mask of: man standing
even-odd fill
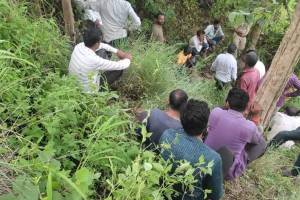
[[[248,38],[246,38],[250,30],[250,26],[246,23],[242,23],[242,24],[238,26],[238,27],[234,29],[233,42],[237,47],[238,56],[239,55],[240,55],[245,48],[246,47],[247,39]]]
[[[219,20],[214,20],[214,23],[210,25],[207,26],[205,30],[205,33],[208,38],[208,43],[209,41],[210,46],[214,46],[220,42],[224,40],[224,34],[221,27],[220,22]]]
[[[234,44],[230,44],[227,49],[227,53],[225,53],[218,55],[216,59],[213,63],[211,67],[211,71],[215,72],[215,77],[217,89],[222,90],[223,88],[231,83],[233,84],[236,81],[237,77],[237,62],[234,56],[234,55],[236,51],[236,47]]]
[[[102,19],[102,24],[100,27],[103,34],[103,42],[110,44],[115,47],[119,45],[120,42],[127,38],[127,30],[134,30],[138,29],[141,24],[141,20],[140,19],[133,9],[131,5],[128,1],[122,0],[99,0],[92,3],[92,9],[99,12]],[[131,20],[132,24],[129,24],[128,18],[132,19]]]
[[[246,119],[243,114],[247,107],[249,99],[248,94],[244,91],[238,88],[234,88],[230,90],[226,100],[226,108],[229,109],[216,108],[211,112],[208,123],[208,136],[204,143],[216,151],[218,151],[222,148],[227,148],[233,155],[234,159],[228,172],[224,178],[230,180],[242,175],[245,170],[248,163],[256,159],[264,153],[266,147],[266,143],[264,139],[262,134],[253,122]],[[229,160],[225,158],[222,160]]]
[[[254,51],[250,51],[252,52],[247,53],[244,57],[245,66],[241,76],[238,81],[238,87],[245,91],[249,96],[249,102],[248,109],[254,102],[252,101],[254,101],[256,94],[260,81],[260,75],[259,71],[255,68],[254,68],[257,63],[258,59],[257,55]]]
[[[223,194],[223,186],[222,163],[220,156],[202,142],[203,134],[206,130],[207,123],[209,115],[209,109],[207,103],[191,99],[187,103],[182,109],[180,117],[183,128],[178,130],[170,129],[166,130],[161,137],[160,142],[162,149],[161,154],[164,159],[173,161],[173,170],[175,171],[181,161],[184,160],[190,163],[194,169],[195,183],[194,187],[192,191],[190,189],[183,186],[176,188],[180,195],[175,199],[193,200],[200,199],[204,199],[204,191],[208,189],[212,192],[208,194],[207,199],[218,200],[222,198]],[[213,161],[213,165],[211,169],[212,174],[205,174],[201,173],[201,170],[197,164],[202,155],[206,159],[203,167],[207,166],[209,162]]]
[[[197,35],[195,35],[191,38],[189,42],[189,46],[195,51],[196,51],[199,56],[201,54],[199,53],[204,53],[204,55],[209,46],[206,38],[205,33],[204,31],[198,30],[196,34]]]
[[[99,71],[123,70],[129,67],[131,60],[131,54],[121,51],[101,42],[101,34],[100,30],[96,28],[92,28],[85,31],[83,38],[84,42],[77,44],[74,49],[71,58],[69,65],[69,74],[75,76],[81,84],[83,88],[84,92],[90,93],[99,91],[99,83],[100,79],[99,75]],[[100,57],[95,53],[98,49],[104,49],[110,52],[114,53],[122,60],[118,61],[112,61],[104,59]]]
[[[165,37],[164,36],[163,25],[165,21],[165,17],[163,13],[160,13],[156,15],[154,23],[152,29],[151,39],[155,41],[162,42],[160,43],[165,43],[166,41]]]

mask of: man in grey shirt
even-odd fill
[[[164,131],[171,128],[172,129],[177,129],[182,128],[182,126],[180,120],[180,110],[183,105],[187,102],[188,98],[188,96],[185,91],[179,89],[175,89],[177,90],[172,91],[169,96],[169,105],[167,110],[163,111],[157,108],[153,109],[151,112],[149,117],[147,121],[147,131],[153,134],[148,139],[145,144],[151,148],[159,143],[160,138]]]

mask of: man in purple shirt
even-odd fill
[[[285,102],[285,98],[288,97],[293,97],[300,96],[300,81],[296,75],[294,74],[292,74],[288,81],[288,82],[281,97],[279,99],[277,103],[277,106],[278,110],[283,106]],[[293,89],[292,88],[297,90],[293,92],[289,92],[290,89]]]
[[[226,100],[226,107],[229,109],[216,108],[212,111],[209,118],[208,127],[208,134],[207,138],[205,142],[208,146],[217,151],[221,149],[226,148],[233,154],[234,158],[231,166],[228,172],[224,179],[231,180],[242,175],[245,170],[248,163],[256,159],[261,156],[264,152],[266,147],[266,143],[262,135],[256,126],[253,122],[246,119],[243,114],[247,107],[249,101],[249,97],[247,93],[243,90],[236,88],[232,88],[229,92],[228,96]]]

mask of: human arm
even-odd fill
[[[103,43],[101,43],[98,50],[101,49],[103,49],[110,52],[115,53],[118,57],[120,59],[124,59],[126,58],[131,60],[132,58],[131,54],[129,53],[127,53],[121,50],[119,50],[107,44]]]
[[[129,58],[128,60],[127,58],[117,61],[113,61],[107,60],[97,56],[97,58],[96,63],[97,61],[96,69],[94,70],[108,71],[121,70],[125,69],[129,67],[131,62]]]
[[[131,30],[137,30],[141,25],[141,21],[139,17],[135,12],[130,3],[128,1],[128,13],[129,17],[132,21]]]
[[[296,75],[294,73],[291,78],[292,85],[296,90],[296,91],[285,94],[286,97],[293,97],[300,96],[300,81]]]

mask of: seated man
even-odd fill
[[[258,59],[258,57],[255,51],[250,51],[252,52],[247,53],[243,58],[245,65],[243,72],[238,81],[238,87],[243,90],[247,93],[249,97],[249,102],[248,107],[249,109],[254,102],[254,101],[258,87],[259,87],[260,79],[260,74],[258,70],[254,68],[257,63]]]
[[[205,33],[207,37],[209,45],[212,46],[214,46],[220,42],[224,40],[224,34],[221,27],[220,22],[219,20],[214,20],[214,23],[210,25],[207,26],[205,30]]]
[[[131,58],[131,54],[121,51],[101,42],[101,31],[96,28],[92,28],[85,31],[83,37],[84,42],[77,44],[74,49],[71,58],[69,65],[69,74],[75,76],[81,84],[83,88],[84,92],[90,93],[99,91],[99,83],[100,79],[99,72],[100,71],[123,70],[129,67]],[[99,49],[104,49],[111,52],[116,53],[121,60],[119,61],[112,61],[104,59],[100,57],[94,53]]]
[[[234,44],[230,44],[227,49],[227,53],[223,53],[217,56],[216,60],[212,63],[211,70],[216,73],[215,74],[216,85],[218,89],[222,90],[225,86],[235,82],[237,78],[237,62],[234,56],[234,55],[236,51],[236,47]]]
[[[204,54],[205,54],[207,50],[209,47],[204,31],[198,30],[196,34],[190,39],[189,44],[190,48],[194,49],[197,55]]]
[[[196,63],[196,59],[195,56],[192,55],[192,50],[191,48],[187,46],[187,47],[183,48],[185,49],[179,53],[177,57],[178,57],[177,64],[182,66],[184,65],[189,68],[193,67]]]
[[[234,156],[234,160],[232,161],[232,165],[227,174],[225,174],[225,179],[231,180],[242,175],[245,170],[248,163],[256,159],[260,156],[265,152],[266,144],[262,134],[253,122],[248,120],[244,117],[243,112],[246,110],[249,98],[246,92],[242,90],[237,88],[232,88],[229,92],[228,96],[226,100],[226,106],[229,109],[216,108],[211,112],[208,123],[208,134],[207,138],[205,142],[208,146],[217,151],[222,148],[226,148],[230,150]]]
[[[204,190],[208,189],[212,191],[208,195],[207,199],[216,200],[220,199],[223,195],[223,187],[222,164],[220,156],[202,142],[203,134],[206,130],[206,127],[209,115],[209,109],[207,103],[191,99],[187,103],[183,108],[180,117],[183,127],[183,129],[176,130],[172,129],[166,130],[163,134],[160,140],[160,143],[162,147],[161,155],[166,160],[171,159],[174,161],[173,168],[174,172],[178,166],[178,162],[184,160],[190,163],[195,169],[194,174],[196,183],[192,194],[188,188],[179,187],[175,189],[180,193],[178,199],[190,199],[188,200],[204,199]],[[211,161],[213,161],[212,174],[202,174],[195,165],[198,163],[201,156],[204,156],[205,160],[204,168]],[[164,148],[165,144],[170,147]]]
[[[297,76],[293,73],[289,79],[287,84],[282,95],[279,99],[277,103],[277,110],[278,110],[283,106],[285,102],[285,98],[288,97],[295,97],[300,96],[300,81]],[[290,92],[291,89],[294,89],[295,91]]]
[[[152,134],[147,142],[146,140],[146,146],[150,145],[150,148],[153,148],[153,144],[156,145],[159,143],[160,138],[164,131],[171,128],[173,129],[177,129],[182,128],[182,126],[180,120],[180,110],[183,105],[187,102],[188,98],[188,96],[185,91],[179,89],[175,89],[177,90],[172,91],[169,96],[169,108],[165,111],[163,111],[157,108],[152,110],[149,117],[147,121],[147,131],[151,133],[153,133]]]

